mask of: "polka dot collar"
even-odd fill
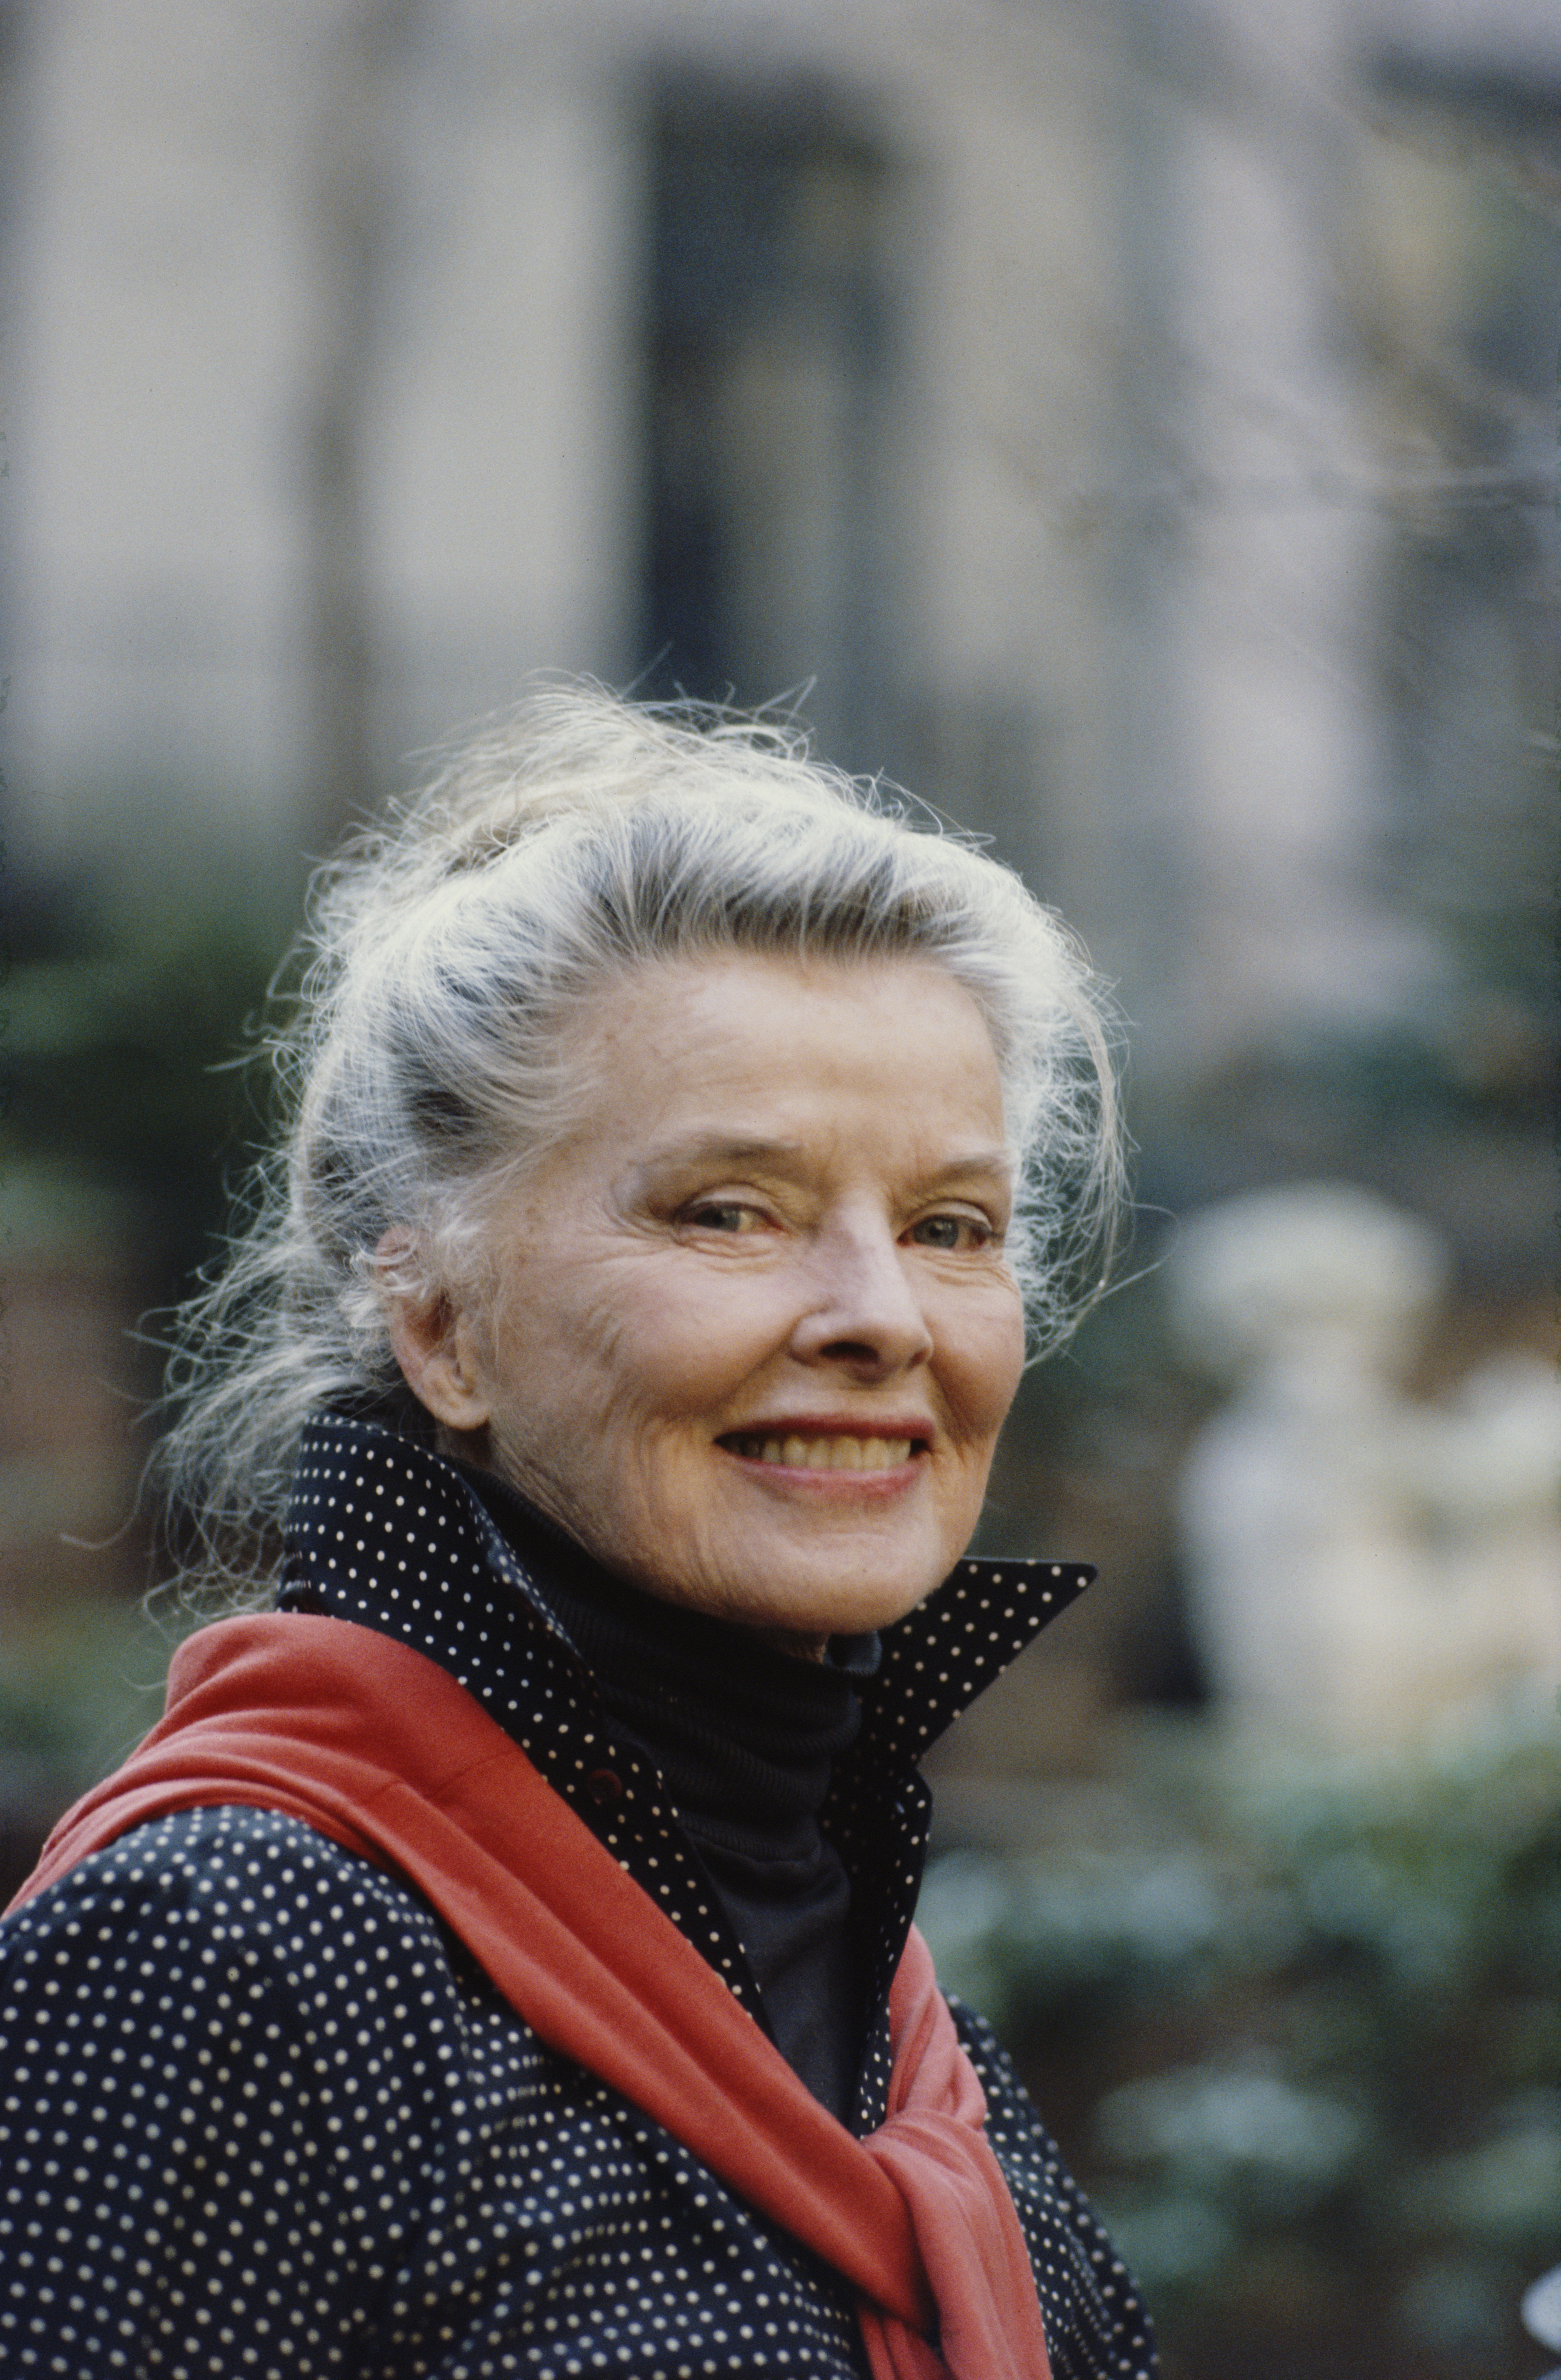
[[[288,1523],[280,1608],[326,1612],[394,1635],[436,1661],[485,1705],[580,1816],[763,2022],[762,2003],[744,1954],[654,1767],[632,1743],[616,1738],[586,1662],[551,1609],[530,1555],[523,1559],[454,1466],[383,1427],[323,1415],[305,1428]],[[1089,1565],[967,1559],[921,1607],[883,1633],[881,1666],[859,1689],[864,1720],[855,1743],[837,1763],[819,1823],[841,1852],[869,1959],[870,2001],[876,2011],[855,2123],[865,2131],[880,2121],[889,2072],[887,1994],[915,1906],[931,1806],[914,1761],[1095,1575]]]
[[[414,1644],[486,1700],[493,1700],[491,1671],[542,1630],[556,1645],[575,1651],[536,1580],[454,1465],[381,1426],[325,1415],[306,1426],[287,1527],[282,1604],[297,1606],[306,1582],[338,1605]],[[926,1749],[1096,1575],[1092,1564],[968,1557],[924,1603],[883,1634],[884,1658],[877,1675],[862,1685],[865,1736],[877,1748],[914,1755]],[[512,1591],[495,1600],[489,1571]]]

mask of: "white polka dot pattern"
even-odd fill
[[[142,1826],[99,1853],[0,1927],[0,2371],[158,2380],[293,2380],[621,2374],[627,2380],[702,2380],[715,2374],[863,2376],[860,2334],[838,2277],[755,2216],[658,2125],[535,2038],[413,1889],[275,1812],[194,1811]],[[405,1636],[476,1692],[736,1990],[755,1987],[654,1775],[608,1737],[587,1680],[504,1541],[451,1468],[367,1427],[329,1423],[309,1433],[286,1592]],[[829,1816],[872,1925],[876,1968],[892,1971],[920,1876],[926,1795],[908,1758],[1035,1631],[1047,1595],[1071,1600],[1087,1572],[971,1563],[890,1639],[857,1745],[840,1767]],[[1156,2369],[1139,2301],[989,2033],[955,2010],[989,2095],[989,2131],[1033,2250],[1057,2380],[1137,2380]],[[877,2038],[864,2078],[857,2129],[881,2121],[887,2041]],[[586,1783],[607,1764],[625,1791],[604,1809]]]
[[[782,2235],[769,2230],[670,2137],[582,2070],[541,2047],[409,1889],[277,1813],[199,1811],[139,1828],[9,1921],[0,2227],[0,2368],[72,2374],[415,2374],[748,2373],[856,2374],[856,2325],[844,2291]]]

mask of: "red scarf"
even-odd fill
[[[417,1886],[527,2024],[553,2049],[585,2067],[663,2126],[750,2204],[841,2272],[855,2289],[874,2380],[1050,2380],[1040,2311],[1028,2253],[1007,2185],[984,2135],[985,2097],[937,1986],[926,1945],[913,1929],[890,1994],[893,2068],[887,2122],[859,2142],[818,2103],[696,1950],[551,1789],[502,1728],[440,1667],[401,1642],[337,1619],[270,1614],[224,1621],[189,1639],[174,1657],[165,1717],[116,1774],[83,1798],[56,1827],[15,1908],[132,1826],[196,1805],[238,1804],[280,1810]]]

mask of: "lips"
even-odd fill
[[[728,1433],[720,1443],[744,1460],[794,1468],[837,1472],[889,1471],[902,1467],[922,1448],[923,1441],[905,1435],[865,1436],[856,1433],[793,1432],[780,1433]]]

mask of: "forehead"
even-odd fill
[[[587,1090],[591,1134],[611,1131],[638,1139],[686,1133],[763,1137],[821,1123],[882,1127],[890,1121],[911,1139],[969,1139],[986,1147],[1003,1140],[1001,1083],[989,1033],[976,1000],[945,968],[923,959],[806,960],[745,953],[659,962],[618,976],[586,1005],[569,1039]]]

